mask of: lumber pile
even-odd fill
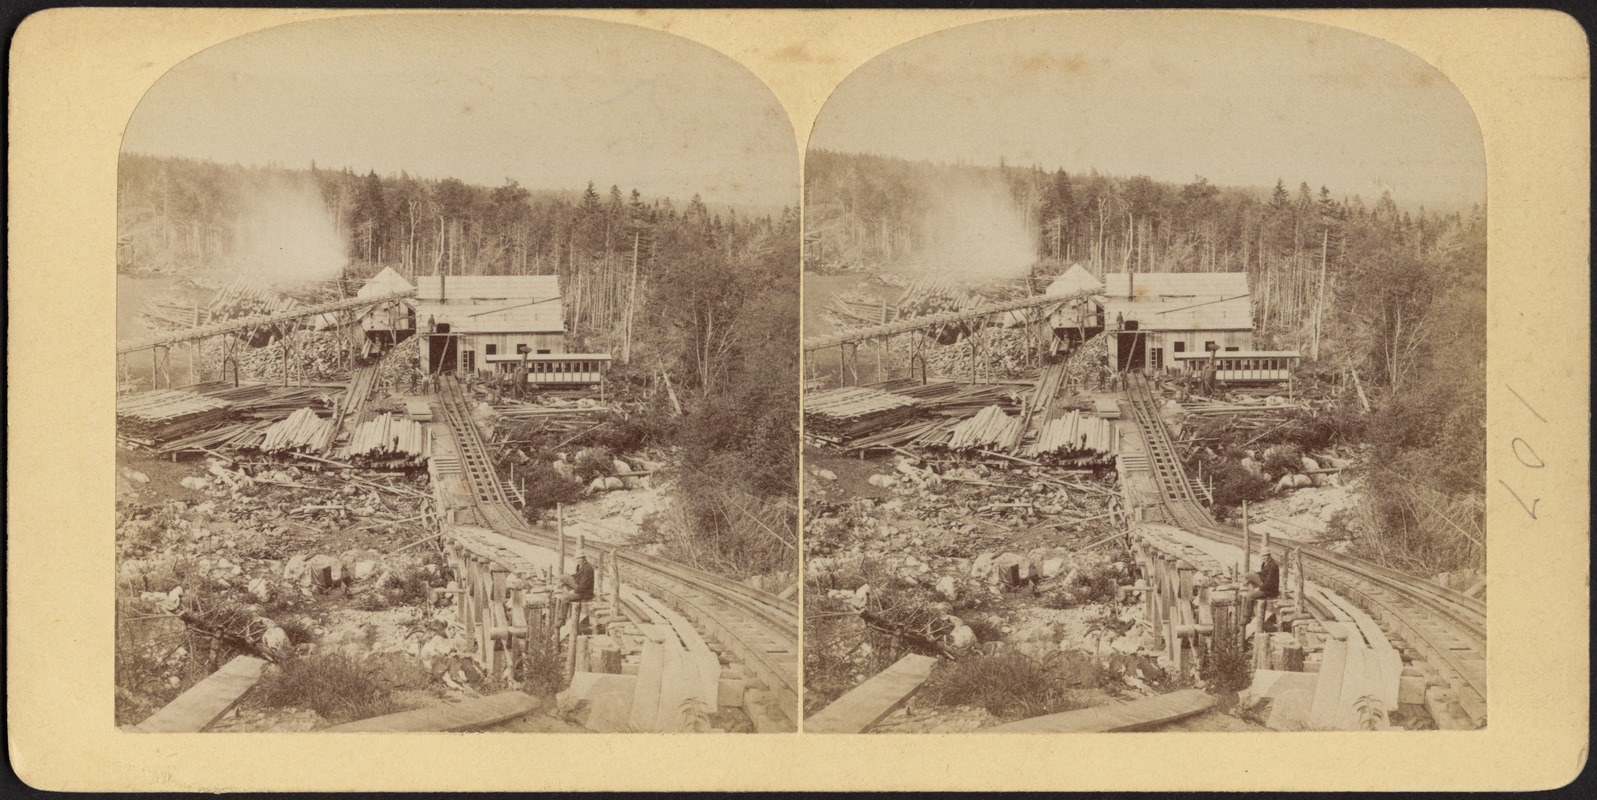
[[[804,408],[805,429],[819,436],[836,439],[846,439],[876,431],[884,427],[913,419],[918,415],[920,403],[916,399],[869,387],[844,387],[807,396]]]
[[[837,439],[839,443],[857,449],[920,447],[941,447],[946,445],[955,426],[990,405],[1014,402],[1010,390],[1004,386],[960,383],[945,381],[922,384],[909,380],[885,381],[866,387],[915,401],[917,414],[903,419],[885,418]]]
[[[954,426],[947,444],[948,449],[958,451],[981,449],[1008,451],[1015,447],[1024,431],[1024,423],[1018,418],[1009,416],[996,404],[983,409],[974,416]]]
[[[1064,386],[1067,373],[1065,361],[1059,361],[1044,367],[1040,372],[1028,405],[1033,414],[1042,411],[1052,406],[1060,390]]]
[[[119,438],[147,446],[220,424],[231,419],[233,404],[225,400],[189,391],[159,390],[118,397],[116,409],[117,430]]]
[[[429,439],[424,424],[392,413],[384,413],[355,427],[347,451],[348,459],[354,463],[369,466],[407,466],[420,464],[429,454]]]

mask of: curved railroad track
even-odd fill
[[[1487,614],[1485,602],[1371,562],[1310,545],[1293,543],[1301,550],[1309,578],[1349,598],[1391,629],[1450,685],[1461,707],[1477,725],[1484,725],[1486,717]],[[1192,493],[1179,457],[1147,380],[1142,375],[1131,375],[1125,391],[1133,417],[1143,435],[1150,468],[1159,487],[1161,505],[1174,524],[1199,535],[1230,544],[1242,545],[1241,531],[1217,524]]]
[[[797,603],[696,568],[656,558],[649,558],[608,543],[589,541],[584,544],[615,559],[624,576],[623,582],[637,587],[675,607],[715,643],[715,648],[734,656],[768,688],[774,705],[783,711],[795,729],[798,712],[798,646],[799,612]],[[456,441],[461,466],[484,526],[510,537],[552,549],[560,547],[558,533],[530,526],[510,502],[454,378],[443,378],[439,390],[439,405]]]

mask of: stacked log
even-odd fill
[[[974,416],[954,426],[947,445],[948,449],[958,451],[977,449],[987,449],[1005,451],[1012,449],[1018,442],[1024,431],[1024,423],[1018,418],[1009,416],[996,404],[983,409]]]
[[[1071,459],[1087,457],[1108,458],[1118,452],[1118,438],[1113,424],[1109,421],[1074,410],[1065,415],[1050,421],[1041,427],[1036,441],[1023,453],[1029,457],[1041,457],[1048,456]]]
[[[311,408],[301,408],[285,419],[265,429],[263,438],[255,448],[265,453],[275,453],[293,450],[305,452],[321,452],[336,430],[331,420],[321,418]]]
[[[428,437],[424,424],[389,413],[384,413],[355,427],[347,451],[348,458],[353,462],[370,466],[401,466],[418,464],[428,456]]]

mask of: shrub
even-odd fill
[[[535,460],[517,471],[518,478],[524,482],[526,502],[525,512],[530,518],[534,518],[543,511],[553,508],[558,504],[571,504],[581,499],[584,486],[581,482],[564,477],[545,461]]]
[[[545,698],[554,696],[565,687],[565,660],[562,656],[559,643],[555,637],[555,629],[535,615],[529,618],[529,635],[525,637],[522,657],[517,659],[514,676],[521,689],[534,697]]]
[[[608,447],[591,447],[583,449],[577,453],[573,461],[573,468],[577,477],[582,483],[586,483],[597,477],[608,475],[613,471],[612,465],[615,458],[614,454]]]

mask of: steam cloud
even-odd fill
[[[232,269],[262,281],[307,282],[337,278],[347,261],[347,239],[338,229],[336,219],[312,183],[275,176],[248,199],[239,217]]]
[[[1036,260],[1036,245],[1026,223],[1026,214],[1015,201],[1005,183],[997,177],[966,172],[940,174],[938,182],[924,194],[933,200],[924,217],[925,240],[929,245],[923,268],[978,279],[1000,279],[1022,276]]]

